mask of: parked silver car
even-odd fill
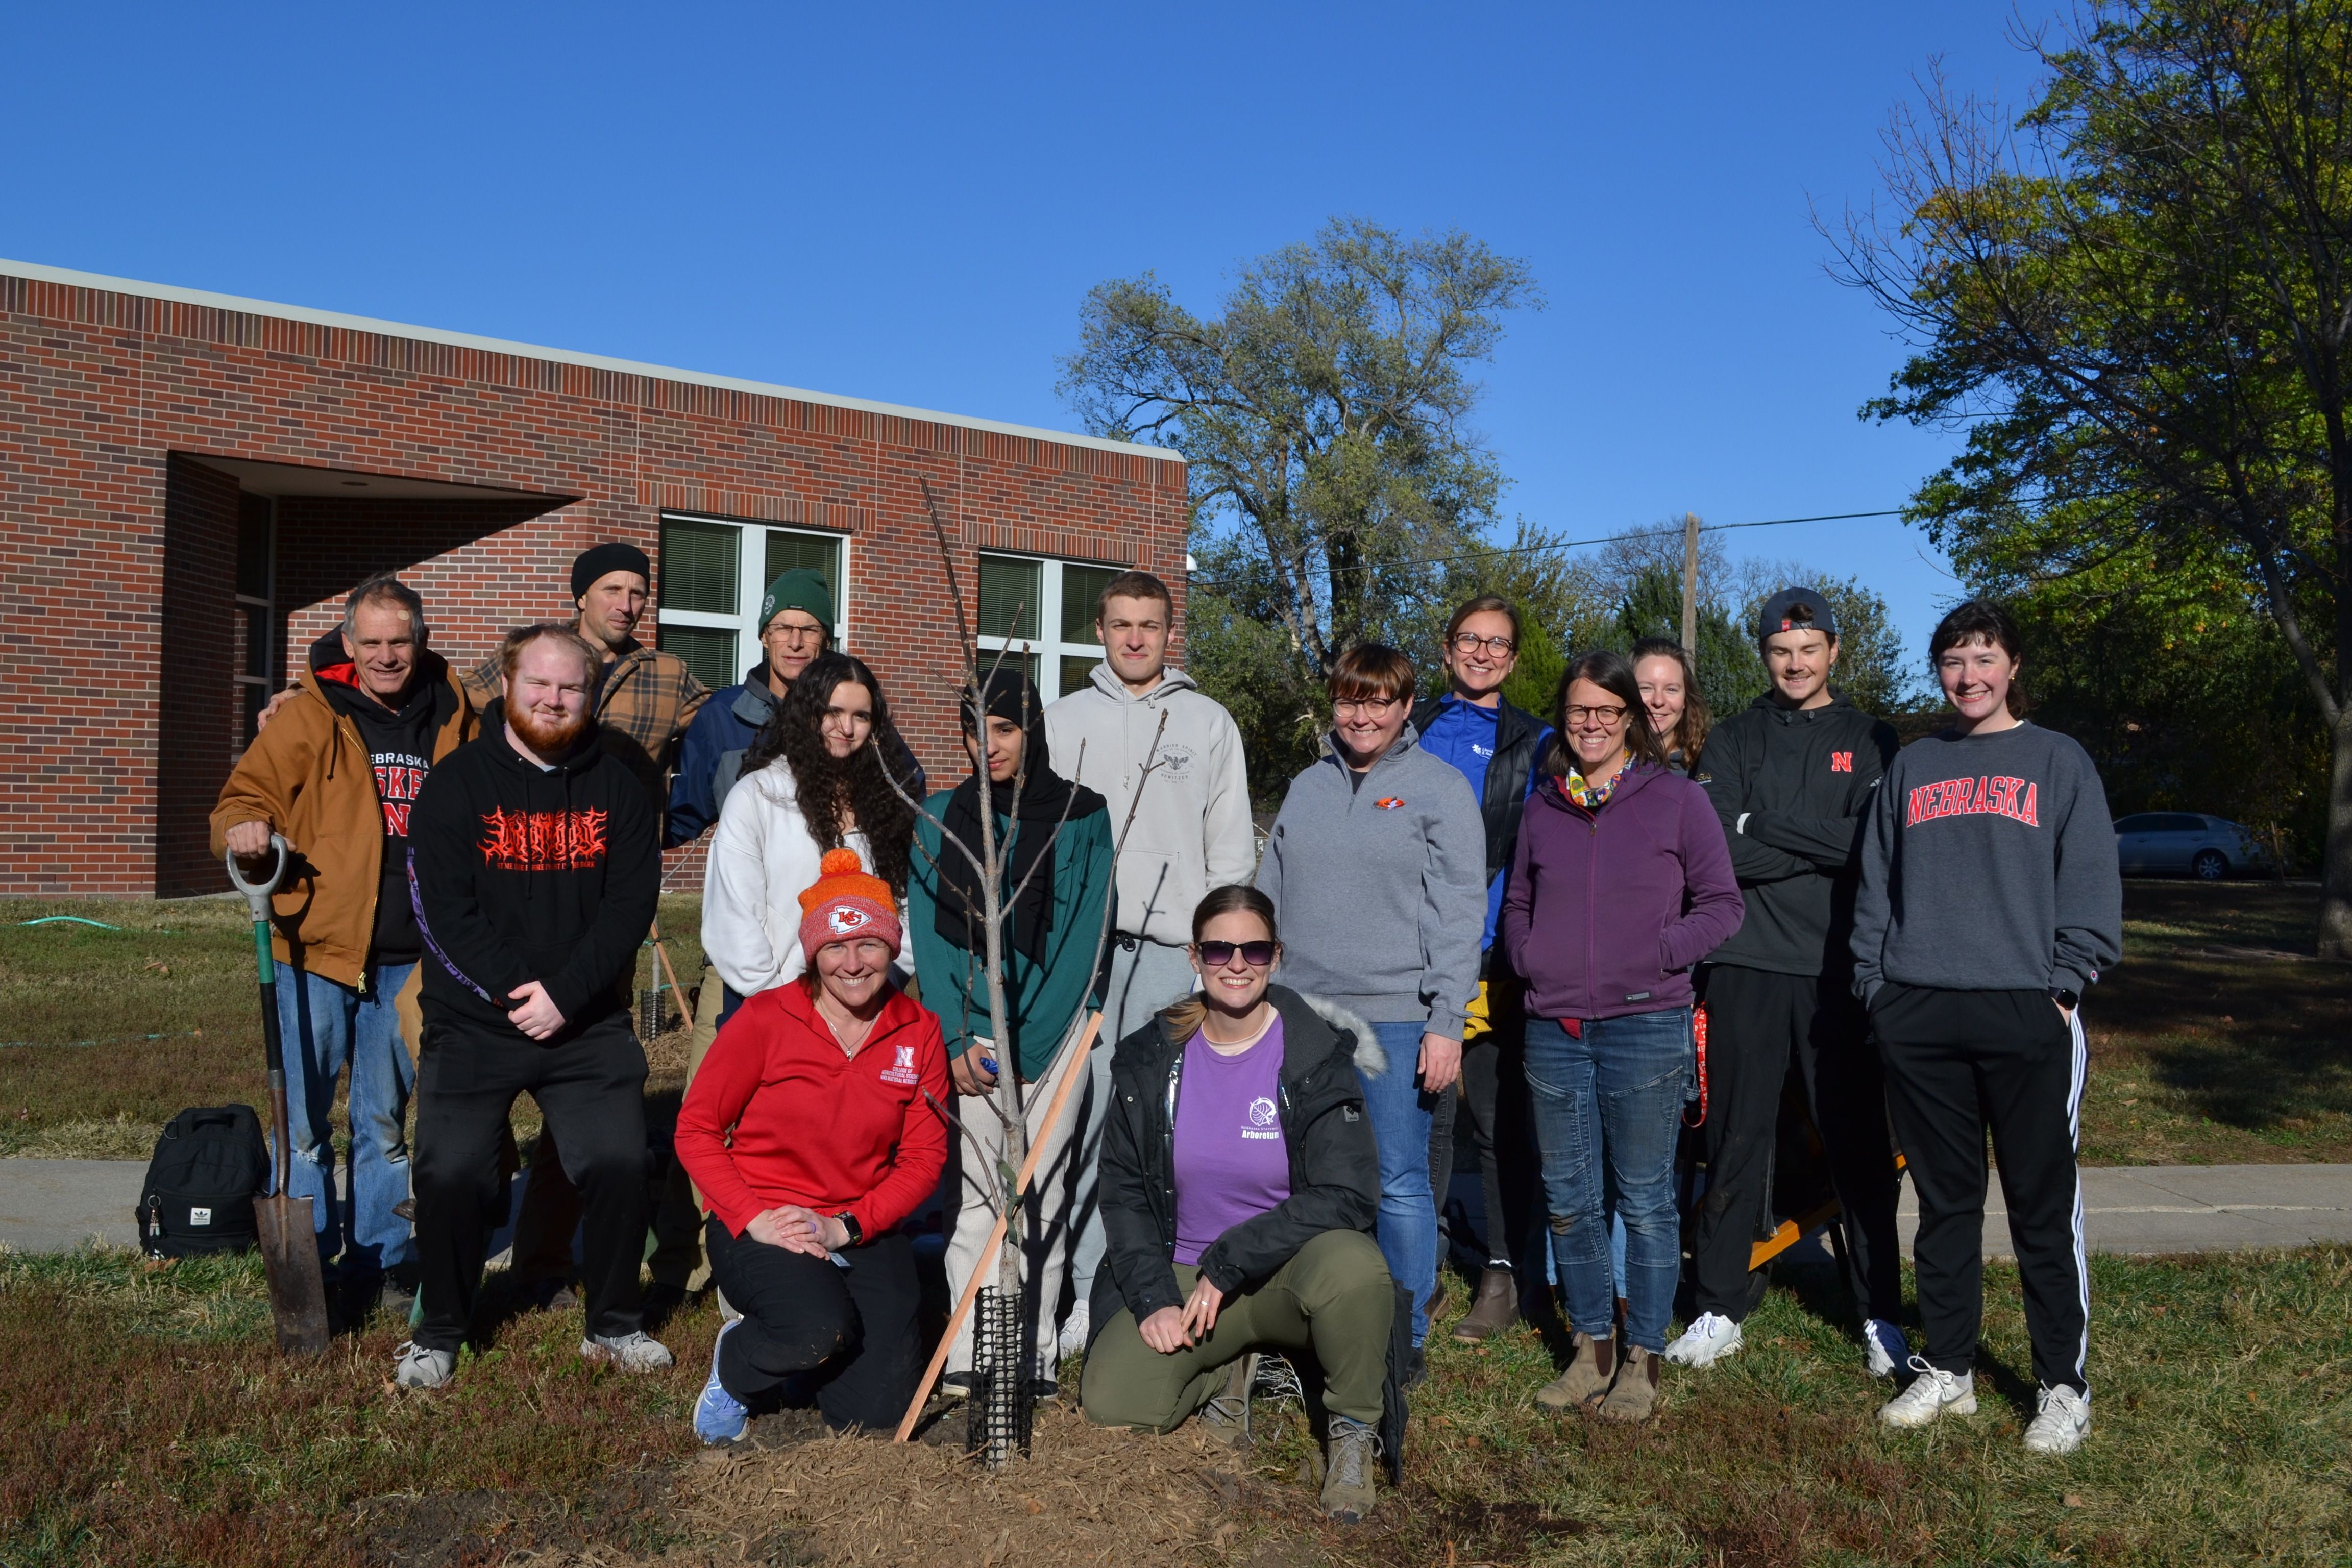
[[[2268,868],[2272,857],[2249,829],[2228,819],[2191,813],[2152,812],[2129,815],[2115,821],[2120,868],[2126,874],[2188,874],[2205,880],[2220,880],[2234,873]]]

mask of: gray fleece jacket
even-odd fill
[[[1326,754],[1293,780],[1269,837],[1255,880],[1276,905],[1284,953],[1279,978],[1297,991],[1327,997],[1376,1023],[1418,1023],[1428,1032],[1460,1039],[1467,1004],[1477,992],[1486,900],[1486,837],[1479,805],[1461,771],[1422,749],[1409,723],[1399,742],[1363,775],[1350,771],[1328,742]]]

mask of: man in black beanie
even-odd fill
[[[572,564],[570,584],[577,613],[572,626],[599,653],[602,665],[593,711],[604,747],[644,783],[656,812],[667,810],[667,773],[679,740],[710,693],[677,655],[644,646],[633,635],[650,600],[651,563],[643,550],[625,542],[607,542],[582,552]],[[478,708],[487,710],[498,695],[498,670],[494,658],[474,668],[466,682]]]

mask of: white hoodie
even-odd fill
[[[701,931],[705,955],[728,986],[745,998],[798,978],[808,967],[798,936],[803,913],[797,896],[818,880],[823,853],[797,804],[795,784],[782,760],[741,776],[737,786],[728,791],[708,855]],[[870,873],[874,868],[871,846],[863,831],[852,830],[844,839]],[[902,935],[900,966],[907,961]]]
[[[1157,686],[1141,698],[1132,695],[1105,662],[1095,666],[1090,685],[1047,706],[1043,716],[1055,772],[1099,792],[1108,803],[1110,829],[1117,843],[1163,712],[1158,758],[1116,866],[1118,932],[1175,947],[1191,942],[1192,911],[1210,888],[1251,880],[1257,859],[1242,740],[1232,716],[1182,671],[1169,668]]]

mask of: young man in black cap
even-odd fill
[[[1724,826],[1748,912],[1739,930],[1700,971],[1708,1026],[1703,1148],[1708,1172],[1692,1243],[1697,1315],[1664,1353],[1667,1361],[1701,1368],[1738,1349],[1749,1299],[1751,1243],[1769,1234],[1771,1174],[1782,1086],[1793,1050],[1843,1212],[1848,1286],[1863,1319],[1867,1364],[1874,1375],[1890,1375],[1906,1363],[1909,1350],[1895,1322],[1900,1306],[1895,1168],[1887,1135],[1882,1071],[1851,988],[1851,937],[1862,820],[1899,742],[1889,726],[1854,708],[1828,684],[1840,646],[1833,608],[1816,590],[1790,587],[1766,603],[1757,631],[1772,687],[1748,708],[1715,726],[1692,776],[1709,792]]]

